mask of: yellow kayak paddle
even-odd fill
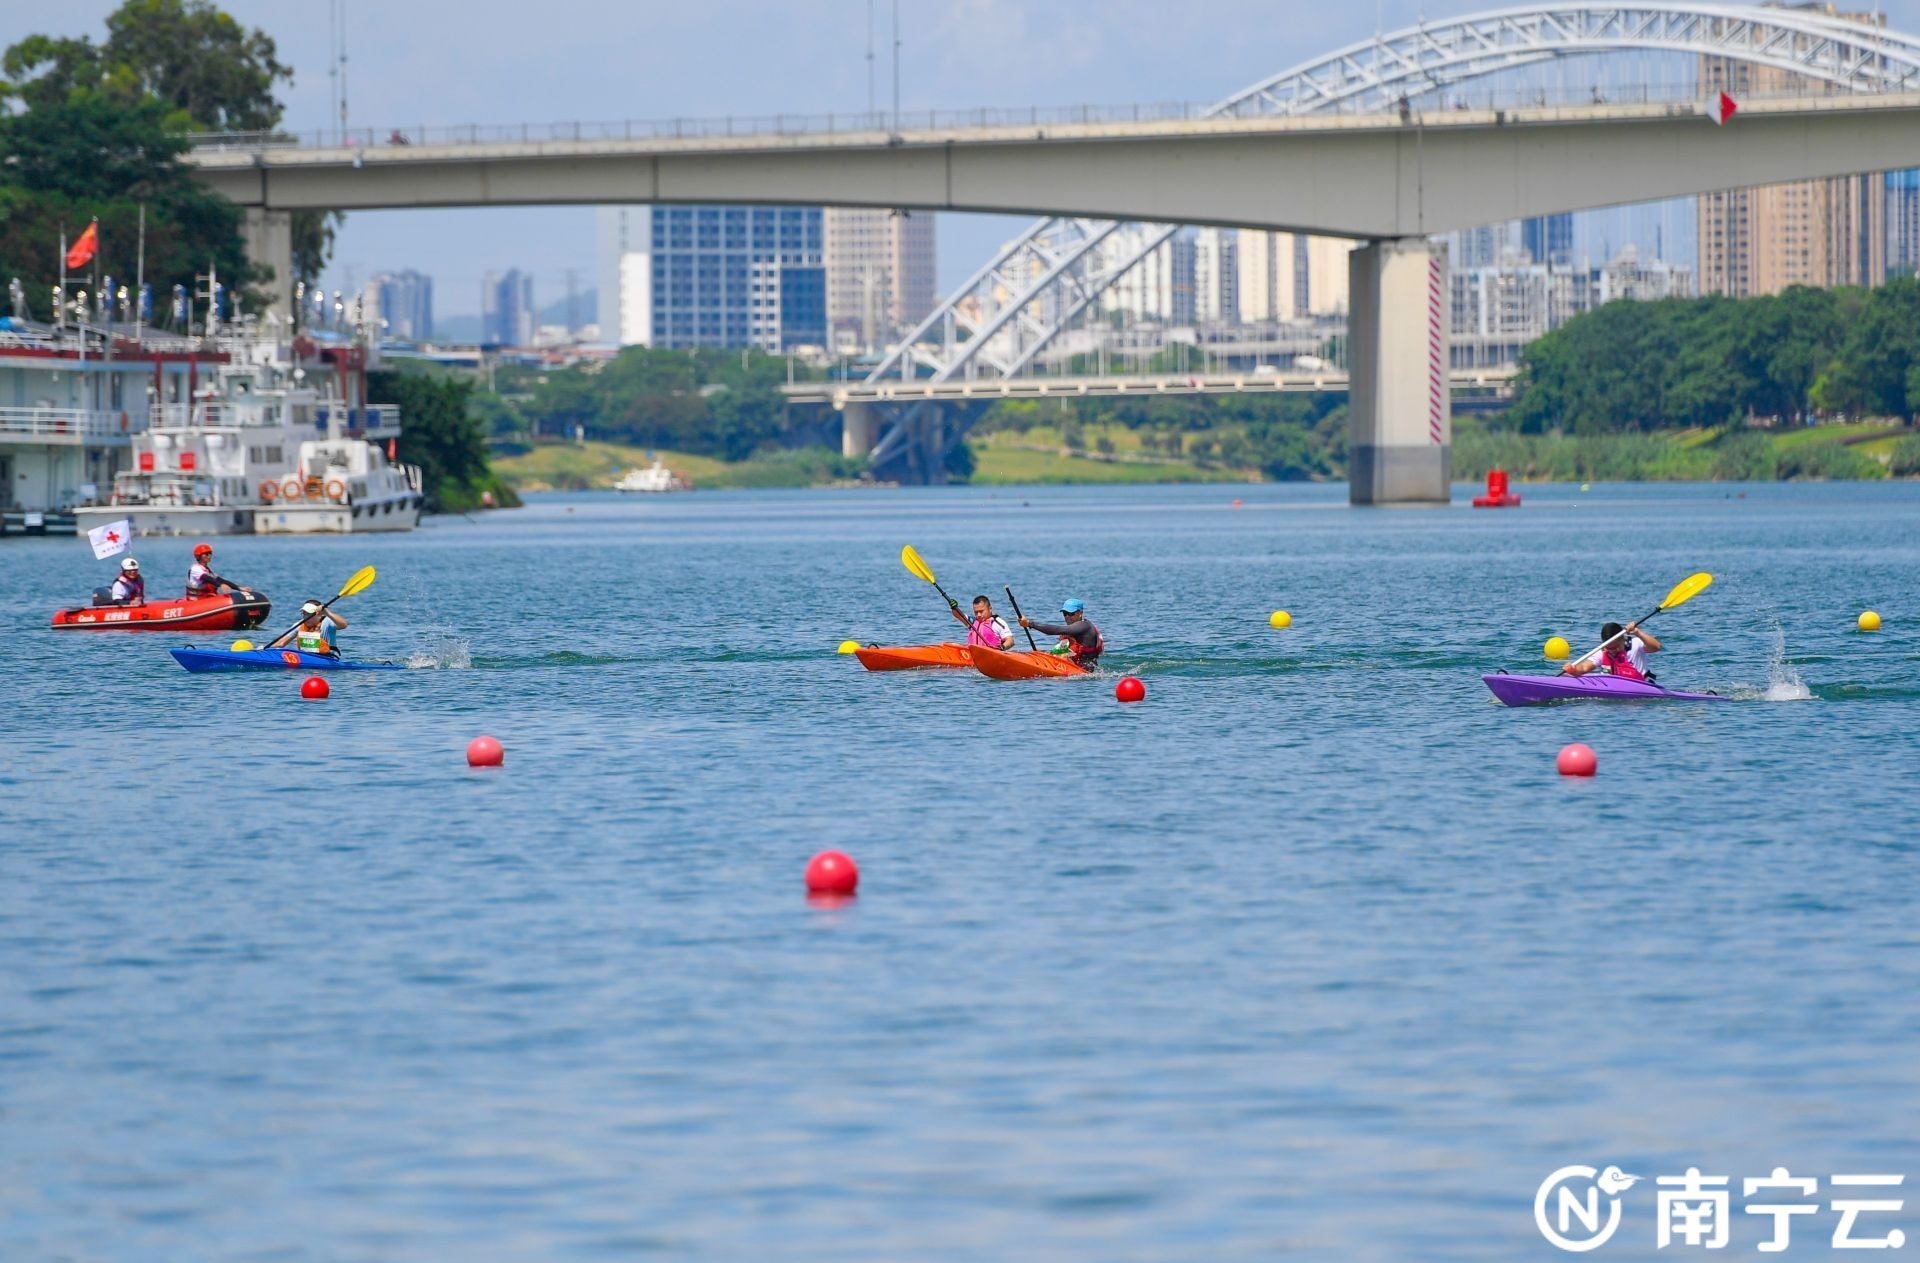
[[[1677,607],[1707,589],[1714,581],[1711,573],[1699,572],[1688,577],[1675,586],[1655,609],[1639,620],[1634,625],[1641,624],[1660,612]],[[1624,627],[1621,632],[1605,641],[1595,650],[1571,661],[1580,662],[1605,649],[1627,633]],[[1564,665],[1558,674],[1566,674],[1567,669]]]

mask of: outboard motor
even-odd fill
[[[92,595],[92,605],[96,607],[114,605],[111,586],[103,586],[94,589]]]

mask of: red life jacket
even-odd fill
[[[1632,662],[1626,649],[1610,649],[1603,651],[1602,661],[1609,673],[1620,678],[1637,681],[1644,681],[1647,677]]]
[[[1094,645],[1090,648],[1084,647],[1080,642],[1070,637],[1063,637],[1061,642],[1075,663],[1081,665],[1087,665],[1098,659],[1104,649],[1104,639],[1098,628],[1088,621],[1088,625],[1093,628],[1095,635]]]

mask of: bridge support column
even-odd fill
[[[242,228],[244,247],[250,263],[271,270],[273,276],[259,287],[270,296],[269,310],[287,322],[293,315],[294,279],[292,244],[291,212],[248,207]]]
[[[842,455],[851,458],[868,456],[878,440],[878,418],[873,404],[859,401],[847,401],[842,408]]]
[[[1350,252],[1349,395],[1350,425],[1349,448],[1350,503],[1357,505],[1448,503],[1450,496],[1449,304],[1445,255],[1424,238],[1372,241]]]

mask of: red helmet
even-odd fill
[[[211,556],[213,552],[211,545],[203,542],[196,545],[193,550],[193,554],[196,558],[206,556]]]

